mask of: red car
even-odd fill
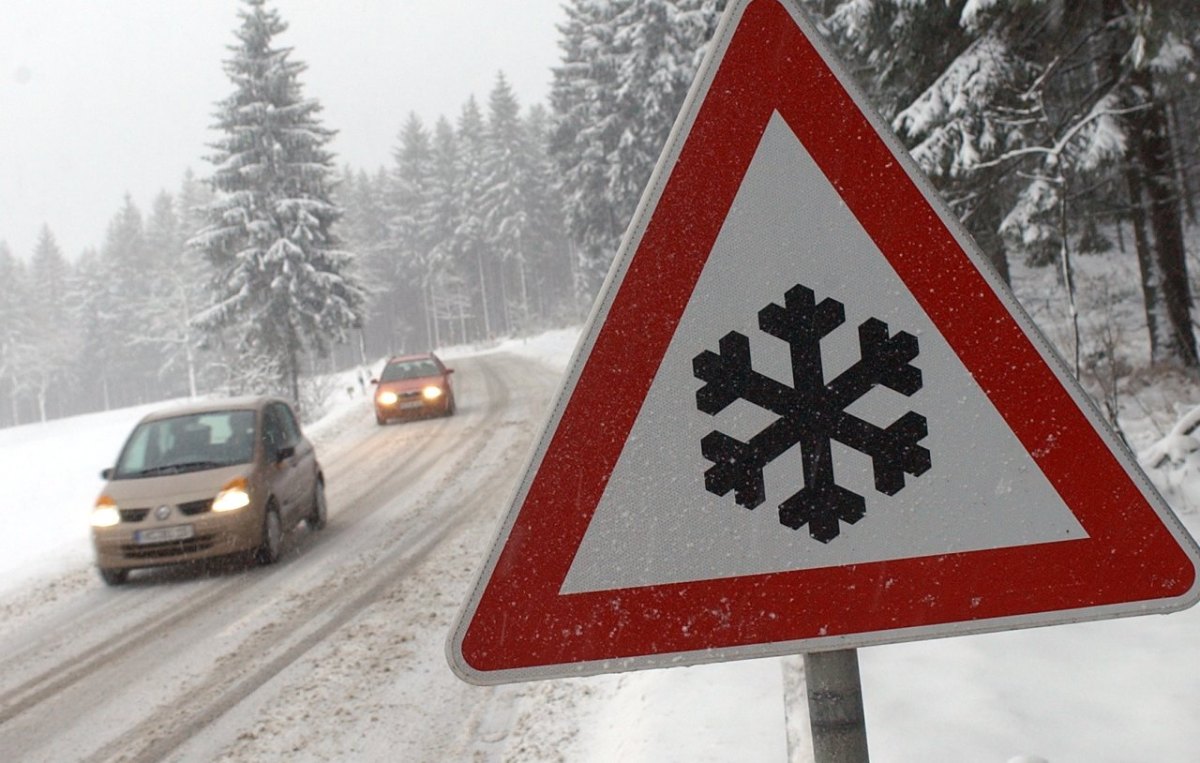
[[[377,385],[374,398],[377,424],[383,425],[392,419],[430,415],[452,415],[455,410],[455,402],[450,380],[453,369],[447,368],[437,356],[431,353],[390,358],[378,379],[372,379],[372,383]]]

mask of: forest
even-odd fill
[[[548,104],[519,104],[501,70],[490,92],[427,125],[414,114],[398,127],[390,165],[373,168],[342,166],[326,147],[331,133],[302,89],[303,52],[277,45],[287,23],[263,0],[243,0],[230,61],[231,96],[221,103],[214,151],[143,211],[127,196],[98,245],[66,254],[44,226],[33,252],[14,252],[0,240],[0,427],[202,393],[271,390],[303,400],[308,384],[330,370],[366,365],[383,355],[529,334],[583,321],[611,263],[724,8],[718,0],[567,0]],[[1121,359],[1147,372],[1193,377],[1199,362],[1191,312],[1196,253],[1187,249],[1200,189],[1196,50],[1200,9],[1184,0],[800,0],[799,4],[1005,279],[1016,266],[1055,271],[1073,321],[1094,302],[1075,273],[1093,255],[1128,257],[1136,273],[1145,355]],[[1065,361],[1078,373],[1108,349],[1078,335]],[[291,122],[264,120],[261,98]],[[246,88],[251,75],[264,77],[258,90]]]

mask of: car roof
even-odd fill
[[[437,355],[431,352],[424,353],[419,353],[400,356],[395,356],[388,359],[387,364],[424,360],[438,360]]]
[[[245,396],[243,397],[225,397],[207,398],[175,404],[149,413],[140,420],[144,422],[200,413],[235,410],[260,410],[270,403],[277,402],[288,404],[280,398],[265,396]]]

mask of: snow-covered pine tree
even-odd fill
[[[571,255],[565,232],[562,198],[559,192],[557,180],[558,174],[549,153],[549,136],[552,125],[550,112],[539,103],[528,110],[524,128],[528,170],[524,195],[529,215],[529,235],[527,239],[526,255],[532,269],[536,312],[552,326],[575,319],[572,303],[574,259]]]
[[[217,271],[212,282],[212,304],[197,317],[197,326],[218,342],[223,334],[232,339],[243,371],[248,364],[277,368],[279,389],[298,402],[302,359],[306,353],[326,354],[331,343],[345,340],[347,330],[361,325],[365,293],[350,271],[355,255],[342,249],[332,229],[342,213],[329,199],[334,159],[326,147],[335,133],[319,123],[320,103],[303,96],[299,77],[307,66],[291,59],[291,48],[273,46],[275,37],[288,28],[276,10],[266,8],[264,0],[245,0],[238,14],[241,20],[225,69],[236,90],[217,105],[215,153],[209,158],[215,167],[211,182],[216,194],[208,209],[208,225],[191,240],[210,260]]]
[[[613,20],[615,31],[613,42],[619,63],[615,107],[620,133],[608,157],[608,192],[620,220],[627,224],[631,218],[661,153],[696,72],[696,54],[704,45],[709,29],[709,19],[702,5],[695,0],[640,0],[622,9]]]
[[[393,151],[393,164],[390,174],[390,186],[386,199],[386,209],[390,237],[386,250],[389,259],[392,308],[416,332],[418,347],[429,348],[438,346],[437,327],[432,315],[430,293],[431,276],[430,247],[422,228],[421,217],[428,199],[432,161],[429,135],[420,118],[411,112],[398,136],[398,144]]]
[[[1153,363],[1197,366],[1196,347],[1189,318],[1190,298],[1180,216],[1178,176],[1167,113],[1172,91],[1165,83],[1197,71],[1191,42],[1200,27],[1193,4],[1177,0],[1130,3],[1120,0],[1088,0],[1078,3],[983,0],[949,3],[914,3],[907,0],[809,0],[809,5],[825,14],[823,27],[857,67],[919,164],[931,177],[1002,273],[1006,270],[1005,252],[1023,252],[1033,263],[1066,262],[1076,214],[1070,207],[1121,209],[1125,201],[1113,191],[1124,187],[1138,250]]]
[[[114,319],[113,304],[119,297],[111,266],[93,246],[83,251],[74,263],[68,288],[71,319],[80,336],[80,348],[75,359],[76,367],[86,372],[89,384],[77,389],[77,397],[82,410],[110,410],[115,404],[113,390],[118,378],[115,373],[115,364],[110,362],[112,353],[121,351],[112,341],[116,338],[107,332]]]
[[[163,381],[163,393],[169,395],[185,394],[194,398],[200,390],[200,334],[192,324],[192,320],[206,302],[206,283],[210,270],[197,251],[186,246],[189,233],[185,227],[186,217],[177,207],[176,201],[169,193],[161,192],[156,198],[146,226],[146,245],[152,256],[153,269],[149,275],[151,299],[143,305],[142,326],[138,341],[156,349],[159,363],[158,374]]]
[[[459,270],[473,286],[474,312],[479,318],[481,334],[486,340],[494,337],[499,322],[493,312],[499,308],[497,296],[489,278],[491,253],[486,240],[486,226],[481,212],[484,189],[483,170],[486,155],[485,126],[481,111],[475,98],[471,96],[464,105],[456,125],[456,135],[458,147],[458,207],[461,212],[454,234],[452,250],[459,266]]]
[[[342,180],[336,188],[335,201],[348,212],[342,226],[347,247],[359,255],[353,265],[353,270],[367,295],[361,339],[361,353],[373,357],[391,352],[396,346],[396,338],[400,335],[394,306],[388,296],[392,287],[392,268],[389,254],[390,236],[386,203],[390,182],[387,169],[381,166],[373,174],[364,170],[352,171],[347,166]]]
[[[0,394],[5,402],[0,407],[0,424],[11,426],[21,423],[19,368],[16,362],[17,348],[21,338],[27,334],[30,317],[27,310],[27,290],[25,282],[26,274],[23,262],[13,254],[7,242],[0,240]]]
[[[146,276],[157,271],[156,253],[152,252],[147,242],[143,215],[127,192],[121,207],[109,222],[100,255],[103,281],[95,286],[105,295],[106,304],[100,307],[94,321],[90,321],[87,329],[106,360],[105,370],[108,398],[111,405],[131,405],[149,402],[163,397],[157,383],[157,375],[161,362],[157,347],[150,340],[149,316],[157,309],[157,282]]]
[[[551,97],[555,123],[549,149],[560,167],[567,227],[578,249],[577,287],[581,300],[587,303],[605,276],[691,84],[705,46],[724,3],[717,0],[574,0],[566,5],[567,22],[560,26],[562,63],[554,69]]]
[[[61,415],[64,400],[61,396],[70,387],[62,382],[69,380],[73,360],[78,347],[79,337],[62,306],[62,298],[67,292],[71,270],[50,228],[44,224],[39,235],[28,270],[28,303],[30,320],[25,336],[18,340],[15,359],[23,387],[34,397],[40,422],[45,421],[52,415]]]
[[[550,100],[555,122],[549,148],[559,168],[567,229],[576,246],[575,293],[581,309],[586,311],[607,272],[627,222],[620,220],[609,193],[609,156],[616,147],[621,131],[615,99],[620,61],[614,42],[614,18],[630,4],[630,0],[571,0],[563,6],[568,20],[559,27],[562,63],[553,70]]]
[[[1195,92],[1194,81],[1199,72],[1196,43],[1200,28],[1194,0],[1160,0],[1132,3],[1115,0],[1102,0],[1097,26],[1109,35],[1100,79],[1110,89],[1104,94],[1117,119],[1095,125],[1096,139],[1112,145],[1107,132],[1125,139],[1121,168],[1131,208],[1153,362],[1162,365],[1176,365],[1194,369],[1200,366],[1191,313],[1193,305],[1180,199],[1182,192],[1169,116],[1171,100]]]
[[[453,126],[445,117],[440,117],[435,125],[431,145],[431,169],[429,193],[421,220],[424,238],[429,242],[432,260],[438,263],[438,279],[434,284],[444,310],[449,332],[457,341],[466,342],[482,337],[482,328],[475,326],[471,295],[467,282],[469,271],[455,251],[455,234],[463,215],[459,187],[461,166],[459,159],[458,139]]]
[[[961,23],[964,3],[910,3],[897,0],[842,1],[834,3],[806,0],[809,6],[826,11],[822,26],[856,74],[876,107],[890,120],[921,166],[976,239],[1002,278],[1008,278],[1007,257],[997,230],[1017,191],[1003,183],[1008,167],[979,167],[1021,143],[1022,128],[1028,121],[1021,118],[1022,80],[1028,80],[1029,69],[1008,49],[1007,38],[993,34],[974,40]]]
[[[341,224],[342,237],[348,247],[359,254],[355,264],[369,271],[372,258],[388,239],[388,223],[385,209],[387,180],[386,171],[381,168],[377,176],[380,180],[377,186],[374,178],[364,169],[355,170],[347,164],[342,168],[341,176],[334,189],[333,199],[345,212]],[[374,275],[367,275],[364,280],[368,281],[375,280]]]
[[[520,117],[520,106],[513,91],[501,72],[490,94],[485,134],[486,151],[483,172],[482,214],[488,242],[496,255],[495,277],[503,297],[503,328],[506,333],[521,332],[529,326],[531,313],[526,255],[530,224],[526,197],[531,170],[525,145],[524,126]]]

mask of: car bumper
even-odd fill
[[[190,517],[176,517],[166,522],[125,522],[109,528],[93,528],[92,536],[97,567],[111,569],[130,569],[179,563],[244,552],[257,548],[261,541],[262,513],[248,507],[233,512],[211,513]],[[160,535],[188,535],[169,539],[145,539],[138,535],[147,531],[160,531]]]
[[[447,413],[449,404],[449,396],[445,395],[432,400],[422,398],[415,400],[402,400],[389,406],[376,402],[376,417],[381,420],[388,420],[406,418],[414,418]]]

